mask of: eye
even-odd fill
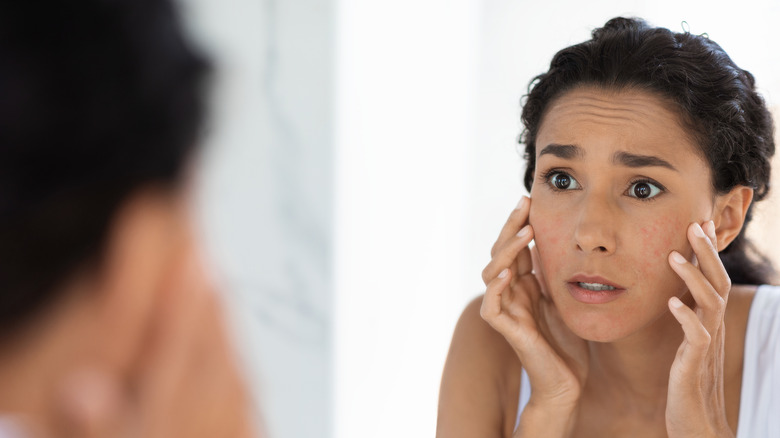
[[[554,189],[561,190],[570,190],[579,189],[580,187],[579,183],[571,176],[569,174],[562,172],[554,172],[548,175],[548,182]]]
[[[647,199],[655,197],[663,191],[659,186],[655,184],[648,181],[638,181],[630,185],[627,195],[629,196],[641,199]]]

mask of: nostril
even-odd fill
[[[603,246],[602,246],[591,247],[593,248],[589,251],[595,252],[602,253],[609,253],[609,251],[607,247]],[[587,248],[591,248],[590,247],[584,246],[578,243],[576,245],[578,251],[588,252]]]

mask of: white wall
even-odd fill
[[[204,242],[229,305],[238,345],[270,438],[329,437],[332,429],[332,304],[333,134],[334,4],[327,0],[181,0],[194,35],[216,61],[212,125],[205,139],[206,150],[201,163],[200,208]]]
[[[337,148],[335,370],[336,405],[335,436],[340,438],[432,436],[441,366],[451,332],[450,319],[464,306],[467,296],[478,293],[478,288],[463,291],[473,273],[467,269],[467,239],[463,232],[469,228],[472,157],[477,29],[478,6],[471,0],[368,2],[364,0],[344,0],[339,3],[337,51]]]

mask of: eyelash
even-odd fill
[[[644,183],[653,185],[660,189],[660,193],[655,196],[647,198],[643,198],[627,195],[639,201],[646,202],[655,201],[658,197],[660,195],[666,192],[666,188],[661,184],[649,178],[637,178],[630,181],[625,192],[626,194],[631,187],[637,184]],[[570,173],[562,169],[554,168],[542,174],[540,177],[543,183],[552,190],[558,192],[564,192],[569,190],[560,189],[551,184],[550,181],[551,176],[555,174],[564,174],[574,179]]]

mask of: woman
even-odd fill
[[[483,276],[488,291],[466,308],[456,328],[444,372],[440,396],[438,437],[556,437],[585,436],[754,437],[775,436],[780,429],[780,379],[770,377],[780,375],[780,290],[766,285],[774,272],[744,237],[753,202],[766,197],[774,148],[772,121],[750,73],[737,67],[717,44],[705,37],[651,27],[640,19],[615,18],[593,32],[591,40],[559,51],[546,72],[533,80],[522,113],[527,164],[525,182],[531,197],[522,199],[501,231]]]
[[[172,4],[166,0],[83,0],[79,1],[2,2],[0,10],[0,436],[105,438],[112,437],[251,437],[253,429],[248,396],[232,352],[218,302],[198,260],[197,243],[190,225],[187,170],[194,157],[204,111],[204,89],[209,63],[186,43]]]

